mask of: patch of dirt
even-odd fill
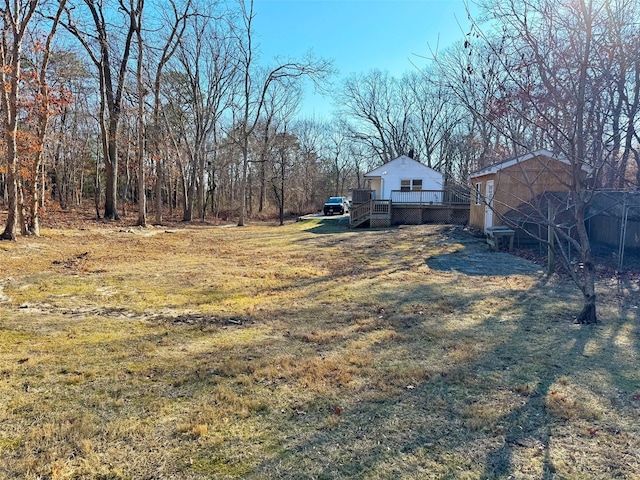
[[[452,255],[451,259],[442,259],[440,269],[427,262],[430,267],[442,270],[454,270],[473,275],[509,275],[509,268],[514,268],[511,274],[516,273],[529,274],[539,272],[546,272],[547,262],[546,251],[537,246],[529,248],[515,248],[511,253],[501,252],[490,252],[488,246],[483,237],[460,226],[451,226],[442,231],[443,239],[438,243],[459,243],[465,245],[465,250]],[[592,245],[592,252],[596,265],[596,274],[599,281],[614,278],[622,278],[629,281],[640,281],[640,252],[632,251],[625,253],[623,269],[619,269],[618,262],[618,252],[614,247],[599,245]],[[557,262],[554,273],[563,276],[567,276],[561,265]],[[524,261],[513,261],[508,257],[517,257]]]
[[[539,263],[519,256],[503,252],[491,252],[485,241],[462,227],[453,226],[446,229],[442,232],[443,239],[437,242],[440,245],[461,245],[465,247],[456,251],[437,255],[426,259],[427,265],[432,269],[442,271],[457,271],[468,275],[503,276],[516,274],[531,275],[543,272]]]
[[[53,314],[58,314],[70,317],[80,317],[93,316],[109,318],[128,318],[137,320],[159,322],[164,322],[175,325],[196,326],[202,328],[215,325],[219,326],[228,325],[235,325],[239,326],[248,323],[254,323],[249,319],[236,316],[224,317],[224,316],[181,311],[164,311],[157,313],[145,313],[141,314],[124,308],[109,308],[97,307],[75,308],[60,308],[47,303],[36,304],[30,303],[24,303],[19,306],[21,310],[40,315]]]
[[[451,253],[427,259],[426,262],[429,267],[435,270],[446,271],[457,271],[469,275],[504,276],[516,274],[530,275],[542,272],[540,265],[519,257],[507,253],[497,252],[475,252],[465,250],[457,252]]]

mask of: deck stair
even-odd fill
[[[350,226],[354,228],[361,226],[368,222],[370,227],[387,227],[391,225],[391,200],[369,200],[369,201],[353,206],[350,212]]]

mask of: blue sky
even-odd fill
[[[256,38],[261,54],[261,64],[270,65],[274,57],[279,56],[286,59],[300,57],[310,50],[317,56],[333,60],[340,77],[377,69],[399,75],[412,68],[411,60],[417,65],[424,65],[426,61],[415,55],[429,56],[429,47],[442,49],[463,38],[469,26],[463,0],[255,0],[254,9],[256,16],[254,22]],[[330,101],[308,93],[303,103],[302,115],[322,117],[328,115],[331,109]]]

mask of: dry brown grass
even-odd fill
[[[487,249],[463,232],[433,225],[384,230],[350,231],[335,222],[307,221],[284,226],[141,228],[103,226],[45,230],[43,236],[0,245],[0,478],[49,479],[365,478],[369,479],[408,478],[640,478],[640,376],[638,366],[638,288],[632,283],[606,281],[601,287],[601,324],[592,328],[572,324],[577,295],[561,278],[545,279],[540,273],[487,275],[435,268],[429,260]]]

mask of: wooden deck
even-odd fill
[[[468,223],[470,198],[468,193],[455,190],[391,191],[391,199],[373,199],[374,192],[366,190],[353,191],[353,204],[350,214],[350,224],[352,228],[368,225],[371,228],[388,227],[394,224],[449,223]]]

